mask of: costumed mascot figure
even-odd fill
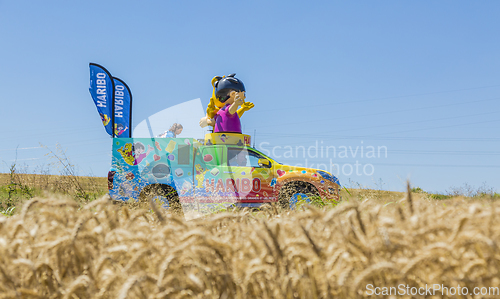
[[[207,110],[206,116],[201,119],[199,123],[201,127],[205,127],[209,125],[214,128],[214,133],[226,132],[241,133],[241,124],[239,119],[245,111],[247,111],[253,108],[254,104],[250,102],[245,102],[245,88],[242,81],[234,77],[235,73],[222,77],[217,76],[212,79],[213,92]]]

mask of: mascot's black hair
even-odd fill
[[[231,91],[241,92],[246,90],[242,81],[234,77],[237,74],[231,74],[223,78],[216,77],[218,80],[213,84],[216,90],[215,94],[219,101],[223,103],[228,99]]]

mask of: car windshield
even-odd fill
[[[272,159],[259,151],[252,147],[249,147],[249,148],[251,151],[256,153],[257,154],[262,156],[262,157],[275,162],[278,164],[282,165],[284,164],[277,161],[274,159]]]
[[[259,159],[266,159],[271,161],[272,159],[254,149],[250,147],[230,147],[228,149],[227,156],[228,166],[253,167],[261,167],[259,164]],[[282,164],[277,162],[275,163]]]

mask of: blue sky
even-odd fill
[[[0,172],[6,172],[17,157],[17,164],[34,171],[49,165],[43,145],[53,150],[56,144],[60,144],[81,175],[106,176],[110,163],[111,139],[105,132],[89,93],[89,61],[103,65],[115,76],[124,80],[132,90],[134,100],[133,121],[137,124],[152,114],[174,105],[198,98],[206,105],[212,92],[210,82],[213,76],[234,73],[245,83],[248,101],[255,102],[255,108],[242,117],[244,132],[255,136],[256,147],[269,153],[282,163],[321,166],[335,173],[348,186],[360,185],[391,190],[402,190],[407,179],[427,191],[442,192],[466,183],[478,187],[484,184],[500,192],[500,103],[500,23],[498,17],[500,1],[314,1],[216,1],[0,1],[0,88]]]

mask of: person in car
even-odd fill
[[[157,136],[159,138],[174,138],[178,135],[182,133],[183,127],[181,124],[175,123],[174,123],[169,130]]]
[[[248,151],[244,149],[239,150],[235,149],[233,149],[228,151],[228,165],[231,166],[237,166],[241,167],[248,166]]]

